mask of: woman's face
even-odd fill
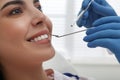
[[[49,58],[53,57],[54,53],[54,50],[51,44],[51,40],[52,26],[51,21],[45,16],[41,10],[41,6],[39,2],[39,0],[0,0],[0,56],[1,60],[4,65],[9,65],[15,64],[13,65],[24,64],[22,65],[30,64],[39,63],[49,59]]]

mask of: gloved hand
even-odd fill
[[[87,35],[84,39],[84,41],[88,42],[88,47],[93,48],[98,47],[102,47],[107,48],[114,53],[119,62],[120,62],[120,17],[116,16],[111,16],[107,17],[104,17],[95,21],[93,24],[93,28],[92,29],[88,29],[86,33]]]
[[[77,21],[77,25],[80,27],[83,26],[88,28],[91,27],[93,22],[98,19],[106,16],[116,16],[117,15],[113,8],[105,1],[107,0],[94,0],[88,9],[84,14],[82,17],[82,18]],[[81,13],[81,10],[86,8],[88,4],[91,0],[84,0],[82,4],[82,7],[80,11]]]

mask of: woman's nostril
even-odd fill
[[[36,25],[42,24],[43,22],[44,21],[39,21]]]

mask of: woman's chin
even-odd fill
[[[49,49],[49,54],[47,56],[46,60],[43,61],[46,61],[54,57],[55,53],[55,49],[53,47],[50,51]]]

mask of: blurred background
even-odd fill
[[[83,37],[85,36],[85,32],[81,32],[83,33],[79,33],[72,35],[60,38],[53,37],[52,42],[53,45],[56,51],[60,51],[58,52],[66,58],[66,59],[72,63],[79,74],[84,76],[91,76],[96,78],[96,80],[120,80],[120,75],[119,77],[120,71],[120,66],[117,61],[114,55],[107,52],[110,52],[106,49],[98,47],[99,48],[92,48],[92,49],[87,47],[87,43],[83,41]],[[77,27],[77,25],[73,27],[70,26],[73,22],[77,16],[78,13],[81,7],[81,4],[83,0],[40,0],[42,7],[43,11],[51,20],[53,24],[53,34],[57,35],[61,35],[84,29],[84,27],[81,28]],[[120,0],[107,0],[110,5],[114,8],[118,15],[120,15]]]

